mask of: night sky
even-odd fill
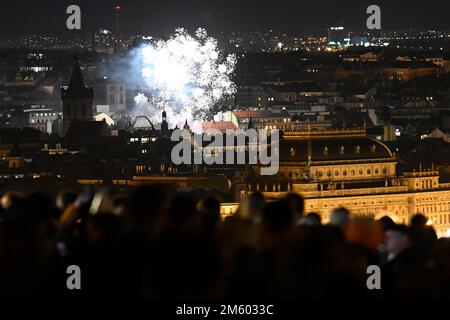
[[[379,4],[382,10],[382,27],[389,30],[413,28],[450,29],[450,20],[447,15],[450,10],[450,0],[429,0],[425,1],[403,0],[378,0],[374,1],[358,0],[335,1],[327,0],[304,1],[298,0],[229,0],[225,1],[209,0],[124,0],[120,1],[104,0],[42,0],[36,1],[26,0],[1,0],[0,21],[0,38],[9,37],[27,34],[40,34],[64,36],[70,36],[70,32],[65,27],[67,5],[78,4],[82,10],[82,26],[86,31],[96,26],[113,30],[113,4],[118,2],[123,5],[122,22],[122,31],[126,34],[166,35],[176,27],[184,26],[190,30],[201,26],[213,33],[218,31],[255,30],[272,30],[294,34],[308,33],[311,29],[322,30],[325,26],[344,23],[348,27],[361,30],[365,25],[366,16],[365,9],[370,4]]]

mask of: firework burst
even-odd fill
[[[225,56],[218,49],[216,40],[208,36],[205,30],[199,28],[193,37],[183,29],[178,29],[167,41],[161,40],[142,46],[138,50],[139,68],[144,81],[146,94],[140,92],[135,98],[136,106],[145,112],[152,120],[159,121],[162,109],[167,112],[169,121],[172,126],[181,125],[186,120],[191,123],[195,120],[200,120],[204,118],[215,104],[235,94],[236,88],[230,77],[235,69],[236,59],[234,55]]]

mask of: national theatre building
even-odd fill
[[[283,197],[289,192],[300,193],[305,199],[305,213],[314,212],[320,214],[324,222],[328,221],[332,209],[342,206],[350,210],[353,215],[378,219],[388,214],[397,223],[408,223],[413,215],[421,213],[428,217],[428,223],[433,225],[441,237],[450,231],[450,183],[440,183],[438,171],[432,168],[426,169],[419,168],[398,173],[395,154],[383,143],[366,135],[364,129],[341,129],[325,131],[306,131],[284,132],[279,148],[279,171],[277,176],[245,177],[245,187],[241,194],[258,191],[263,193],[269,201]],[[234,213],[237,208],[238,203],[223,203],[222,212],[225,216]]]

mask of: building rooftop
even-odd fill
[[[283,139],[280,143],[280,162],[307,162],[310,155],[312,161],[327,161],[358,160],[375,160],[380,159],[393,158],[393,154],[387,146],[378,140],[366,137],[352,137],[344,138],[324,138],[302,139]]]

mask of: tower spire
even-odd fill
[[[162,118],[161,129],[161,133],[164,135],[168,133],[168,127],[167,118],[167,114],[165,110],[162,113]]]
[[[254,129],[254,125],[252,117],[250,117],[248,125],[248,129]]]
[[[72,121],[93,121],[93,101],[94,91],[92,87],[87,87],[85,83],[79,61],[76,55],[69,85],[61,88],[61,94],[63,102],[63,122],[64,134],[68,134],[67,133]]]
[[[74,64],[71,77],[69,84],[68,90],[70,90],[85,89],[86,87],[81,69],[79,62],[78,56],[76,55],[74,60]]]
[[[186,119],[183,129],[189,131],[190,131],[190,127],[188,123],[187,119]]]

